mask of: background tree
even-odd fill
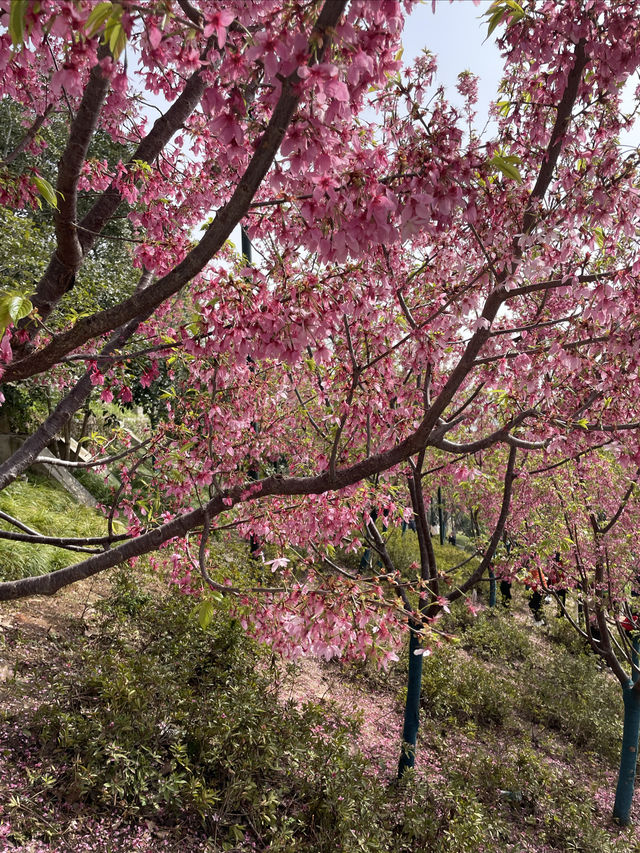
[[[623,825],[629,825],[636,771],[640,716],[637,609],[635,605],[639,593],[637,528],[640,519],[637,491],[638,467],[626,448],[617,444],[571,461],[546,459],[542,464],[529,463],[529,471],[522,472],[514,491],[512,525],[516,525],[519,555],[515,563],[525,562],[531,577],[536,578],[543,592],[555,594],[560,609],[573,627],[616,677],[621,685],[624,705],[624,725],[620,765],[613,817]],[[556,570],[558,552],[561,557],[561,576]],[[573,592],[568,601],[561,593],[567,588]]]
[[[407,481],[411,512],[415,525],[420,559],[405,573],[400,571],[389,551],[386,540],[373,519],[369,520],[367,526],[369,544],[379,555],[384,570],[377,578],[378,582],[387,582],[396,593],[399,605],[406,613],[410,631],[409,653],[402,750],[399,761],[398,776],[402,777],[407,769],[414,767],[419,724],[423,657],[431,653],[429,634],[438,632],[437,623],[442,614],[448,612],[452,603],[466,596],[491,569],[493,559],[504,534],[504,527],[508,516],[515,471],[517,452],[516,448],[511,448],[499,482],[485,480],[485,492],[492,490],[496,499],[494,507],[489,508],[489,501],[485,503],[490,533],[482,543],[479,534],[476,540],[476,551],[470,555],[462,551],[454,565],[447,567],[440,565],[432,542],[424,483],[430,471],[425,469],[425,452],[410,459]],[[473,613],[477,609],[467,597],[467,604]]]

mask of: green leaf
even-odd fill
[[[34,176],[33,181],[39,193],[52,208],[57,209],[58,207],[58,202],[56,192],[50,183],[45,179],[39,176]]]
[[[25,19],[25,15],[27,7],[27,0],[13,0],[10,6],[9,25],[9,32],[12,43],[15,47],[19,47],[24,42]]]
[[[498,8],[490,17],[488,23],[489,24],[488,28],[487,37],[489,37],[501,22],[506,10],[502,8]]]
[[[603,249],[605,241],[605,237],[604,230],[600,227],[596,227],[593,231],[597,244],[600,249]]]
[[[208,627],[213,617],[214,609],[213,602],[209,597],[201,602],[198,608],[198,621],[201,627],[204,631]]]
[[[496,28],[508,17],[508,22],[507,26],[511,26],[521,20],[525,15],[524,9],[514,0],[495,0],[484,15],[488,17],[488,27],[487,38],[491,35]]]
[[[511,12],[509,25],[516,22],[520,20],[525,16],[525,12],[523,8],[514,0],[505,0],[505,4]]]
[[[113,26],[110,27],[109,40],[109,46],[114,59],[117,59],[126,45],[126,34],[120,22],[114,22]]]
[[[495,169],[502,173],[506,177],[517,181],[517,183],[522,183],[522,178],[515,164],[520,162],[519,158],[507,155],[506,156],[495,153],[490,161],[490,165]]]
[[[25,296],[19,292],[11,291],[0,295],[0,338],[9,325],[17,322],[30,314],[33,309],[31,301]]]
[[[14,322],[17,322],[30,314],[33,309],[33,306],[30,300],[25,296],[21,294],[16,294],[10,297],[8,305],[8,312]]]
[[[150,165],[147,161],[139,159],[135,159],[131,161],[132,165],[136,166],[139,171],[146,175],[150,175],[152,173],[152,169]]]
[[[92,11],[87,20],[86,25],[87,34],[91,37],[95,35],[102,27],[111,16],[113,11],[113,4],[108,0],[104,0],[104,2],[100,2]]]

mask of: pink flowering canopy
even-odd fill
[[[476,491],[491,531],[481,568],[488,566],[501,535],[513,485],[532,453],[547,468],[606,445],[626,472],[640,465],[635,392],[639,365],[638,151],[620,143],[635,127],[634,78],[640,63],[640,1],[496,2],[491,18],[504,59],[504,78],[483,135],[477,131],[477,77],[461,68],[456,106],[433,84],[438,58],[426,51],[409,66],[401,61],[401,33],[412,0],[260,0],[141,0],[137,2],[0,2],[1,95],[21,105],[25,128],[20,153],[36,157],[44,143],[40,130],[64,110],[70,124],[54,187],[32,165],[18,171],[10,154],[2,164],[0,191],[4,205],[27,211],[43,201],[55,208],[55,247],[35,289],[11,307],[0,346],[4,383],[44,382],[62,390],[58,407],[13,456],[0,466],[0,489],[26,469],[88,399],[131,401],[131,379],[166,396],[167,418],[123,459],[116,515],[128,523],[127,538],[99,543],[100,552],[49,576],[0,583],[0,599],[43,593],[169,545],[179,581],[191,588],[190,572],[205,572],[207,536],[231,527],[282,550],[358,546],[357,531],[373,505],[386,509],[391,523],[406,517],[408,502],[393,486],[417,457],[461,490]],[[298,576],[281,560],[273,572],[278,590],[255,605],[255,631],[264,636],[274,623],[316,652],[321,637],[304,634],[302,612],[316,614],[329,648],[346,632],[348,602],[358,598],[358,625],[366,632],[387,600],[380,590],[341,576]],[[115,217],[126,215],[133,235],[126,249],[139,285],[116,304],[86,316],[60,319],[60,305]],[[142,453],[153,460],[153,503],[141,515],[134,474]],[[92,141],[100,131],[132,152],[116,166],[93,154]],[[227,240],[240,222],[254,245],[254,263],[240,258]],[[392,604],[378,629],[392,635],[401,616]],[[368,641],[355,629],[347,645],[361,652]],[[478,13],[463,2],[459,14]]]
[[[564,614],[597,654],[603,657],[624,688],[628,684],[634,656],[632,631],[638,630],[637,598],[640,594],[640,549],[637,533],[640,520],[640,503],[637,488],[640,469],[630,470],[625,460],[621,465],[618,446],[608,446],[573,459],[571,464],[546,464],[540,456],[532,455],[519,474],[518,488],[514,492],[509,521],[509,533],[513,546],[509,561],[497,562],[498,573],[512,579],[518,578],[546,594],[557,594],[563,590],[573,590],[580,605],[581,618],[577,622],[572,608],[562,608]]]

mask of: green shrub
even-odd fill
[[[99,475],[92,471],[87,469],[75,469],[72,474],[78,482],[101,504],[107,506],[111,506],[113,495],[113,488],[105,482],[104,477]]]
[[[572,626],[566,618],[550,618],[545,628],[545,634],[553,644],[576,656],[584,654],[591,656],[592,653],[587,643]],[[567,608],[571,606],[568,599]]]
[[[596,655],[573,654],[559,650],[540,662],[531,678],[523,683],[523,688],[520,698],[521,711],[537,723],[560,732],[575,746],[592,750],[616,763],[619,756],[621,733],[622,699],[620,689],[609,673],[599,669]]]
[[[590,655],[568,653],[563,643],[529,642],[529,632],[511,615],[483,613],[469,624],[460,644],[445,644],[424,660],[423,705],[427,719],[420,736],[417,771],[390,787],[356,747],[359,726],[330,704],[296,707],[278,700],[279,669],[245,636],[222,602],[205,632],[195,616],[197,600],[175,593],[160,598],[128,571],[115,572],[112,595],[99,607],[104,619],[79,646],[73,642],[56,646],[56,663],[47,664],[46,678],[53,672],[53,695],[31,720],[28,712],[6,716],[7,730],[30,731],[40,751],[26,771],[31,793],[12,797],[4,811],[12,826],[12,844],[44,837],[54,845],[66,828],[51,823],[46,805],[60,798],[73,815],[108,816],[115,821],[152,822],[167,831],[210,840],[212,850],[341,853],[518,853],[524,839],[530,848],[606,853],[626,850],[595,823],[589,781],[575,779],[558,763],[550,764],[541,745],[532,743],[531,722],[552,727],[573,743],[618,758],[620,706],[619,690]],[[214,541],[211,560],[217,577],[260,578],[265,566],[249,557],[246,541]],[[440,771],[426,784],[419,768],[433,759]],[[523,660],[517,673],[503,664]],[[391,679],[401,676],[406,657]]]
[[[435,789],[425,786],[418,792],[414,783],[407,785],[405,798],[398,813],[403,823],[399,823],[397,845],[392,849],[406,853],[414,853],[417,849],[433,853],[476,853],[481,850],[491,853],[503,852],[504,847],[494,847],[490,840],[505,835],[506,826],[479,801],[466,779],[447,780]]]
[[[428,716],[435,719],[461,723],[470,722],[501,725],[510,717],[515,699],[513,689],[505,679],[473,660],[468,658],[451,646],[443,646],[423,661],[422,704]]]
[[[539,750],[518,743],[492,744],[490,740],[484,750],[475,750],[470,759],[458,760],[452,771],[450,784],[466,785],[473,790],[481,808],[492,809],[494,825],[500,826],[519,819],[528,825],[540,846],[549,845],[550,849],[588,853],[607,853],[616,849],[608,832],[594,823],[593,794],[582,787],[567,771],[551,768],[545,761]]]
[[[191,600],[176,593],[160,603],[137,595],[134,588],[118,580],[116,593],[107,605],[107,620],[98,639],[75,660],[72,678],[64,667],[57,676],[56,699],[39,709],[36,726],[44,758],[41,777],[54,778],[56,791],[65,799],[86,804],[94,811],[113,810],[126,819],[150,818],[161,824],[199,825],[210,835],[232,844],[246,837],[260,839],[274,851],[296,851],[302,837],[307,848],[322,851],[357,849],[390,850],[390,834],[383,821],[384,789],[370,782],[366,760],[353,748],[356,725],[339,719],[332,707],[279,705],[268,666],[234,620],[219,612],[205,632],[198,627]],[[364,826],[371,835],[370,847],[350,846],[345,842]],[[135,620],[135,629],[123,634],[118,615],[124,613]]]
[[[525,629],[510,616],[496,608],[492,611],[485,611],[479,614],[473,623],[468,626],[466,631],[462,634],[461,641],[464,648],[479,655],[488,660],[498,660],[510,663],[527,660],[531,652],[530,632]]]
[[[205,633],[197,624],[192,600],[177,594],[160,601],[139,591],[135,583],[123,573],[116,577],[114,594],[104,603],[105,621],[95,641],[74,657],[72,670],[63,662],[56,672],[54,700],[41,707],[31,728],[40,741],[42,764],[31,780],[33,788],[89,808],[94,815],[106,812],[126,820],[152,819],[155,824],[204,831],[222,849],[266,849],[280,853],[296,853],[301,850],[379,853],[412,853],[416,848],[441,853],[502,853],[509,826],[475,793],[462,771],[434,789],[408,777],[390,790],[354,745],[358,727],[331,706],[279,704],[273,685],[274,673],[233,619],[219,611]],[[479,673],[465,665],[454,679],[463,699],[453,710],[460,717],[478,716],[480,705],[471,700],[470,683]],[[34,828],[33,810],[22,800],[20,816],[12,814],[13,822]],[[486,716],[489,692],[500,693],[494,684],[479,698]],[[438,651],[444,666],[451,650]],[[504,709],[500,705],[492,716],[503,717]]]

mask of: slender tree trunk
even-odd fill
[[[76,449],[73,458],[76,462],[79,460],[82,447],[81,442],[85,435],[87,431],[87,427],[91,416],[91,411],[89,407],[85,410],[81,428],[80,433],[78,437]]]
[[[252,245],[244,226],[241,226],[241,251],[248,264],[251,265],[252,263]]]
[[[623,688],[624,715],[622,747],[619,774],[613,813],[613,819],[623,826],[629,826],[636,774],[637,756],[640,728],[640,693],[633,681],[629,681]]]
[[[415,650],[421,648],[419,635],[413,629],[410,634],[409,655],[409,668],[403,730],[403,747],[398,766],[398,778],[402,778],[406,770],[414,767],[419,719],[423,656],[415,654]]]
[[[491,566],[488,571],[489,577],[489,608],[495,608],[496,604],[496,579],[495,574]]]
[[[442,496],[441,487],[438,487],[437,493],[438,509],[439,531],[439,537],[440,545],[443,546],[444,544],[445,537],[444,520],[443,513]]]
[[[398,778],[401,778],[406,770],[414,767],[419,723],[420,701],[422,677],[423,656],[414,653],[421,648],[421,640],[415,629],[420,627],[419,620],[410,621],[411,632],[410,636],[406,702],[404,716],[402,750],[398,767]],[[430,532],[421,481],[421,471],[423,455],[420,456],[418,465],[407,481],[416,524],[416,530],[420,552],[420,579],[428,582],[428,589],[421,592],[418,608],[422,614],[426,613],[433,598],[438,596],[437,567]]]

